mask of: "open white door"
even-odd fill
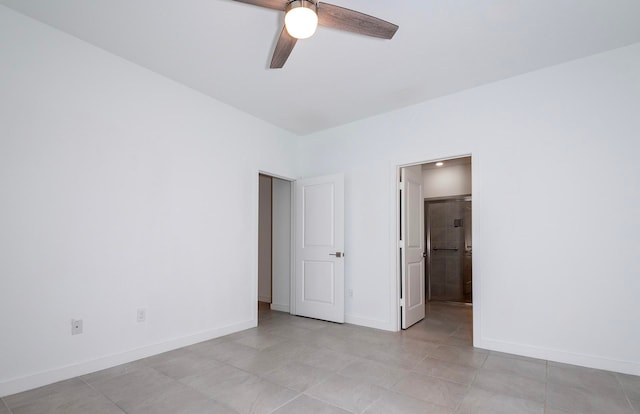
[[[401,301],[402,315],[402,330],[425,318],[425,261],[423,256],[425,240],[424,235],[424,209],[422,167],[418,166],[401,168],[401,240],[400,245],[401,251],[402,297]]]
[[[340,323],[344,323],[344,176],[336,175],[306,179],[296,181],[295,192],[295,305],[291,312],[298,315]]]

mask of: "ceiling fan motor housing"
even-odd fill
[[[285,8],[285,13],[290,11],[291,9],[300,7],[312,9],[317,15],[317,2],[312,0],[293,0],[288,3],[286,9]]]

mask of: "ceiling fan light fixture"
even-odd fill
[[[295,0],[297,1],[292,1],[287,5],[285,17],[285,24],[287,32],[293,37],[299,39],[305,39],[310,37],[315,33],[318,24],[317,5],[314,1],[306,0]]]

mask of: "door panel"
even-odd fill
[[[406,222],[407,224],[405,246],[411,249],[418,249],[423,250],[423,228],[417,226],[418,223],[422,222],[420,215],[422,208],[417,207],[424,202],[422,198],[422,182],[416,182],[417,177],[407,176],[407,181],[405,181],[406,203],[404,204],[406,207]],[[423,179],[420,174],[420,179]]]
[[[300,180],[296,182],[296,203],[295,258],[296,266],[294,282],[295,286],[295,305],[292,314],[343,323],[344,321],[344,179],[342,174]]]
[[[402,283],[402,297],[404,301],[402,308],[402,328],[405,329],[425,318],[425,300],[424,243],[424,208],[422,172],[421,166],[401,168],[402,187],[401,194],[401,237],[403,245],[401,249]]]
[[[423,266],[419,263],[412,263],[407,266],[408,276],[408,283],[409,285],[407,301],[407,306],[410,310],[418,306],[423,306],[424,302],[422,293],[424,290],[424,279]]]
[[[332,247],[335,245],[334,232],[334,221],[335,201],[333,196],[335,191],[335,187],[332,182],[315,185],[307,185],[302,188],[303,206],[303,238],[305,247],[314,246],[319,246]]]
[[[305,261],[303,265],[303,291],[304,295],[303,300],[306,302],[314,302],[331,305],[335,302],[334,291],[335,280],[334,263],[324,262]]]

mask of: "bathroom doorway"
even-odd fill
[[[473,300],[472,253],[472,190],[471,157],[462,157],[441,161],[422,164],[424,191],[424,212],[426,260],[425,269],[426,282],[425,284],[427,301],[454,302],[471,304]]]
[[[466,305],[471,305],[473,299],[472,262],[472,161],[470,156],[398,166],[398,222],[398,258],[399,328],[406,329],[421,322],[428,316],[430,304],[448,302]]]

